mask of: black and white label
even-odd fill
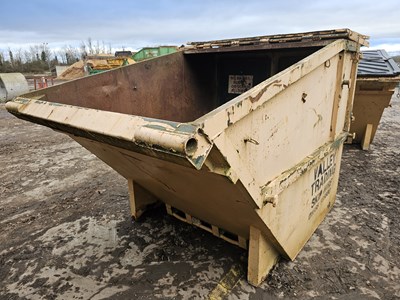
[[[229,75],[228,92],[228,93],[233,94],[241,94],[250,89],[253,87],[253,75]]]

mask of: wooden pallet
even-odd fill
[[[244,249],[247,249],[247,240],[243,237],[237,235],[222,229],[216,226],[194,217],[189,214],[167,204],[166,205],[166,209],[168,214],[182,221],[196,226],[211,233],[216,236],[230,243],[238,246]]]

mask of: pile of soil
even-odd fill
[[[57,78],[57,79],[64,80],[70,80],[79,78],[85,76],[84,65],[84,61],[81,60],[73,64],[68,68],[61,74]]]
[[[96,58],[84,60],[81,60],[73,64],[57,77],[57,79],[62,80],[71,80],[80,78],[86,76],[85,69],[84,70],[85,65],[89,65],[93,69],[106,70],[122,66],[124,62],[124,59],[116,58],[110,58]],[[136,62],[130,58],[126,58],[128,64],[132,64]]]

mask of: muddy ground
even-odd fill
[[[345,146],[337,201],[333,209],[294,262],[282,261],[275,267],[261,287],[255,288],[246,283],[246,252],[207,233],[168,216],[162,207],[146,213],[139,222],[130,221],[127,188],[124,179],[66,136],[46,128],[16,119],[5,111],[3,103],[0,108],[0,299],[258,299],[396,299],[400,298],[400,121],[400,102],[394,97],[393,107],[386,110],[371,150],[367,153],[356,146]]]

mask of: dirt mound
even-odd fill
[[[86,65],[90,66],[92,69],[101,70],[107,70],[122,66],[125,64],[125,60],[129,64],[135,63],[134,59],[128,58],[122,58],[118,57],[114,58],[104,57],[106,58],[88,59],[85,61],[81,60],[73,64],[69,67],[61,74],[56,78],[62,80],[71,80],[83,77],[86,75],[84,66]]]
[[[64,80],[70,80],[79,78],[85,76],[84,65],[85,65],[84,61],[81,60],[73,64],[69,67],[61,74],[57,78],[57,79]]]

